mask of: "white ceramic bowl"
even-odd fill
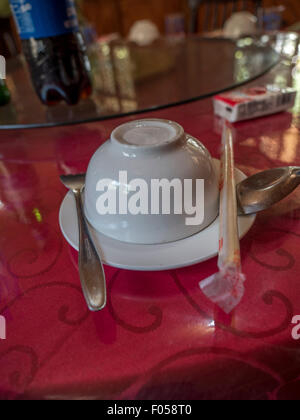
[[[239,12],[235,13],[225,22],[224,29],[224,33],[225,37],[232,38],[237,38],[248,35],[255,35],[258,31],[258,21],[257,17],[249,12]]]
[[[199,141],[185,133],[182,127],[176,123],[168,121],[155,119],[147,119],[127,123],[115,129],[112,134],[110,139],[98,149],[92,158],[87,171],[85,194],[85,213],[88,220],[95,229],[105,235],[120,241],[141,244],[159,244],[171,242],[186,238],[203,230],[215,220],[218,214],[219,188],[217,175],[209,152]],[[176,180],[177,186],[179,181],[183,187],[181,199],[179,194],[171,194],[170,214],[162,214],[162,206],[156,215],[151,206],[155,206],[151,186],[152,179],[161,180]],[[194,207],[196,203],[196,180],[204,180],[204,199],[202,203],[204,210],[204,216],[200,223],[193,225],[187,224],[187,219],[192,217],[184,199],[184,191],[192,191]],[[148,203],[143,202],[144,214],[135,214],[130,204],[128,212],[124,207],[126,200],[130,200],[136,193],[143,191],[145,197],[148,185]],[[129,187],[131,182],[136,179],[143,180],[145,185],[142,191],[139,187],[134,193]],[[185,187],[184,180],[193,180],[193,188],[189,190]],[[110,205],[108,211],[115,214],[104,214],[103,207]],[[120,171],[127,174],[127,181],[120,176]],[[134,201],[136,205],[141,206],[141,201]],[[201,206],[198,193],[198,205]],[[180,206],[183,210],[180,215]],[[110,198],[115,197],[116,202]],[[98,204],[100,199],[102,207]],[[103,200],[109,196],[109,200]],[[168,207],[164,211],[168,213]],[[148,213],[145,208],[147,204]]]
[[[155,40],[159,39],[160,35],[159,31],[157,27],[152,21],[148,20],[141,20],[134,23],[130,30],[129,36],[129,40],[141,46],[146,46],[152,44]]]

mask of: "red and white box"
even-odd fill
[[[257,118],[263,116],[269,115],[287,110],[294,106],[297,92],[294,88],[281,88],[275,85],[269,85],[262,87],[254,87],[241,90],[233,91],[215,96],[214,99],[214,108],[215,114],[223,118],[232,123],[245,120]]]

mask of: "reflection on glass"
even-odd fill
[[[109,43],[104,43],[99,45],[99,77],[98,82],[99,84],[98,89],[104,93],[112,95],[117,95],[117,88],[115,79],[114,75],[113,62],[111,58],[111,48]]]
[[[110,39],[104,39],[99,41],[96,48],[98,60],[91,60],[93,64],[94,85],[96,90],[100,95],[97,99],[101,109],[106,111],[115,113],[124,112],[132,112],[136,110],[137,106],[133,73],[133,64],[131,59],[130,50],[128,46],[114,36]]]
[[[38,208],[34,208],[33,211],[33,213],[38,223],[42,223],[43,219],[42,215],[39,209]]]
[[[299,35],[294,33],[278,33],[275,40],[273,43],[273,46],[276,51],[277,52],[281,55],[292,58],[293,57],[298,53],[299,37]]]
[[[123,99],[121,101],[121,108],[123,112],[132,112],[136,110],[137,108],[137,102],[135,100],[131,100]]]
[[[119,91],[120,96],[130,99],[134,99],[136,95],[135,94],[135,89],[133,75],[133,64],[131,58],[129,47],[126,45],[116,45],[113,49],[113,55],[114,63],[116,74],[116,79]]]
[[[8,74],[15,86],[12,103],[16,110],[15,119],[6,106],[5,112],[1,114],[0,128],[14,128],[24,126],[38,126],[87,122],[94,121],[138,111],[146,111],[176,104],[216,93],[236,86],[237,83],[245,82],[271,68],[278,61],[278,56],[268,44],[264,46],[260,40],[246,37],[236,43],[225,39],[208,39],[197,37],[188,37],[180,42],[171,42],[167,39],[161,39],[151,46],[141,47],[114,36],[101,39],[89,47],[89,53],[93,74],[94,93],[90,100],[84,100],[79,104],[71,108],[63,105],[52,107],[41,106],[34,93],[24,62],[20,57],[8,63]]]
[[[116,113],[120,111],[120,106],[119,99],[115,96],[111,97],[107,96],[102,96],[100,100],[100,102],[103,108],[107,110],[109,110]]]
[[[254,56],[251,56],[250,52],[255,44],[255,38],[247,37],[241,39],[237,41],[237,46],[238,48],[235,53],[235,65],[234,76],[237,83],[241,83],[245,81],[250,80],[249,79],[253,73],[254,69],[262,67],[265,59],[264,52],[262,51]]]
[[[294,61],[295,67],[293,71],[293,86],[297,91],[298,93],[296,99],[295,105],[293,109],[294,116],[295,115],[299,115],[300,113],[300,55],[296,58],[298,59]]]
[[[235,78],[238,83],[242,82],[248,79],[249,78],[248,61],[246,56],[242,50],[237,50],[235,54],[235,61],[236,59],[235,66],[235,74],[236,74]]]
[[[274,160],[279,160],[287,164],[293,164],[297,158],[299,145],[299,132],[297,127],[293,126],[281,134],[274,134],[273,137],[265,136],[260,137],[260,148],[261,152],[265,154],[269,159]]]
[[[299,141],[299,132],[297,128],[296,127],[292,127],[284,133],[283,138],[282,149],[279,158],[282,162],[284,162],[288,164],[292,164],[296,160]]]
[[[277,160],[278,158],[281,146],[281,140],[279,136],[280,135],[275,135],[272,137],[266,136],[262,136],[260,139],[260,143],[259,147],[262,153],[266,155],[269,159],[273,160]]]

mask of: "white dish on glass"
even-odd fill
[[[219,217],[212,224],[202,231],[184,239],[172,242],[153,245],[147,245],[133,244],[119,241],[106,236],[100,233],[89,224],[90,231],[98,251],[102,257],[104,264],[123,269],[142,271],[156,271],[180,268],[193,265],[207,260],[218,255],[219,231]],[[78,250],[78,227],[75,203],[72,194],[68,192],[60,208],[59,220],[61,229],[64,236],[68,242],[74,249]],[[238,217],[240,238],[244,237],[255,222],[256,215]],[[236,169],[236,179],[237,183],[242,181],[247,177],[240,171]],[[219,177],[220,163],[218,160],[213,160],[213,164],[218,177]]]
[[[145,119],[130,122],[116,128],[112,133],[111,138],[96,151],[89,164],[86,177],[85,194],[85,215],[92,227],[98,232],[118,241],[148,245],[174,242],[192,236],[211,225],[218,215],[219,189],[219,180],[210,154],[201,142],[186,133],[180,125],[174,122],[156,119]],[[158,199],[152,200],[152,196],[159,197],[153,193],[152,183],[163,180],[179,184],[176,194],[174,193],[171,200],[171,209],[169,213],[163,214],[161,208],[155,213],[152,209],[152,202],[155,201],[156,208],[160,207],[157,202],[162,205],[162,200]],[[141,214],[135,214],[127,210],[128,201],[133,195],[131,188],[131,182],[139,180],[144,182],[147,200],[147,208],[152,210]],[[107,191],[111,192],[118,202],[118,210],[112,214],[105,214],[105,207],[103,212],[99,211],[99,201]],[[191,220],[191,210],[193,206],[189,206],[186,202],[202,206],[201,217],[197,218],[197,223],[190,224],[186,222]],[[189,189],[188,182],[196,183],[204,181],[204,190],[196,189],[196,184]],[[185,200],[185,192],[189,191],[189,199]],[[107,184],[105,188],[103,183]]]
[[[155,24],[151,21],[146,19],[144,20],[140,20],[135,22],[132,26],[129,33],[129,40],[133,42],[134,42],[140,46],[145,46],[150,45],[155,41],[160,38],[160,34],[159,30]]]
[[[258,20],[256,16],[249,12],[245,11],[241,11],[233,14],[225,23],[224,28],[224,36],[230,38],[239,38],[243,36],[248,36],[257,34],[258,30]]]

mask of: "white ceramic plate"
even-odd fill
[[[202,232],[185,239],[171,243],[156,245],[138,245],[121,242],[105,236],[99,233],[89,225],[90,231],[104,263],[111,266],[124,269],[142,271],[156,271],[180,268],[193,265],[207,260],[214,257],[218,254],[219,232],[219,217],[215,222]],[[74,196],[70,191],[64,199],[60,209],[59,217],[60,227],[65,238],[71,246],[77,250],[79,249],[79,239],[76,209]],[[255,222],[256,215],[239,217],[239,224],[240,238],[244,237]],[[236,179],[239,183],[247,177],[240,171],[236,170]],[[216,166],[220,167],[220,162],[215,160]]]

